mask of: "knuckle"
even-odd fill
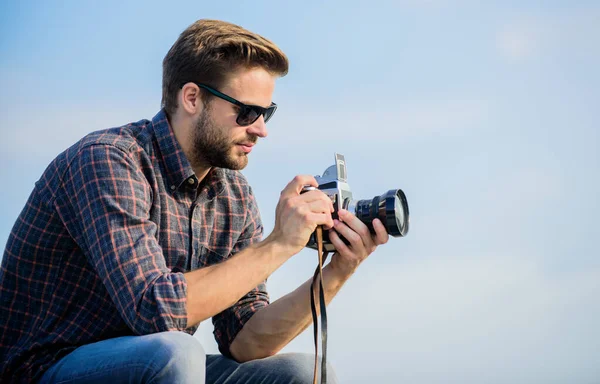
[[[350,231],[347,235],[345,235],[352,244],[356,244],[360,242],[361,241],[361,237],[355,232]]]
[[[312,221],[309,215],[307,214],[303,214],[302,217],[302,221],[304,225],[308,225],[307,226],[312,224]]]
[[[290,198],[288,198],[284,200],[283,205],[285,208],[290,209],[294,209],[295,207],[293,200]]]
[[[370,237],[370,233],[367,227],[365,226],[361,226],[361,228],[359,228],[357,232],[361,237],[365,238]]]
[[[293,205],[292,204],[291,209],[296,215],[304,216],[306,212],[306,211],[303,206],[299,205]]]

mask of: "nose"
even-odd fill
[[[249,126],[248,125],[247,133],[255,135],[261,138],[263,138],[267,137],[268,133],[265,121],[264,120],[264,116],[261,115],[254,123]]]

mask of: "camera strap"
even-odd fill
[[[323,231],[322,226],[318,225],[316,229],[316,238],[317,242],[319,263],[315,271],[311,285],[311,309],[313,321],[315,353],[315,360],[313,384],[326,384],[327,380],[326,369],[327,334],[327,323],[326,304],[324,294],[324,287],[322,269],[325,261],[328,255],[328,251],[323,251]],[[321,324],[322,358],[321,363],[321,379],[319,383],[318,378],[318,316],[315,302],[317,278],[319,283],[319,291],[318,289]]]

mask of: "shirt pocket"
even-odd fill
[[[199,244],[197,250],[197,252],[192,259],[191,268],[193,270],[217,264],[222,262],[226,260],[229,256],[230,252],[224,251],[215,251],[208,248],[204,245]]]

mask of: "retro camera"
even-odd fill
[[[318,189],[327,194],[333,201],[334,209],[333,218],[337,220],[339,209],[345,209],[351,212],[367,226],[373,235],[375,233],[372,221],[378,217],[392,237],[402,237],[407,234],[409,227],[409,210],[406,197],[402,189],[393,189],[371,199],[359,200],[353,200],[352,193],[347,181],[346,163],[343,155],[335,153],[335,164],[327,168],[321,176],[315,176],[319,187],[305,186],[302,192]],[[329,239],[328,233],[324,230],[323,237],[323,249],[330,252],[335,250]],[[313,232],[306,247],[317,249],[316,236]],[[342,237],[340,238],[348,244],[347,240]]]

